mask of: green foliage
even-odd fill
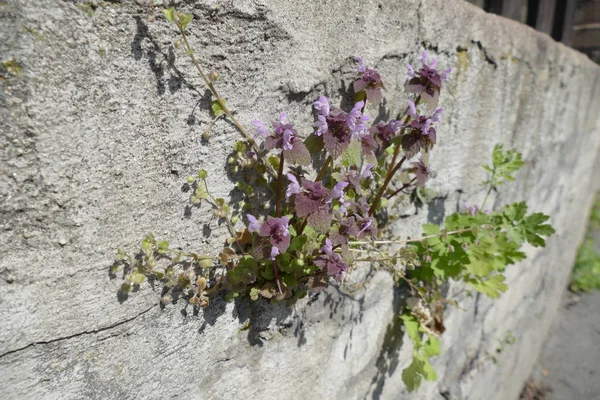
[[[415,316],[405,314],[400,317],[403,320],[405,329],[408,336],[413,341],[413,358],[411,364],[402,371],[402,378],[408,390],[412,392],[420,386],[422,380],[435,381],[437,378],[437,374],[430,363],[429,359],[440,354],[440,341],[433,335],[424,331]]]
[[[571,280],[570,289],[577,292],[582,291],[587,292],[593,290],[600,290],[600,254],[596,249],[596,238],[600,229],[600,194],[599,192],[593,205],[588,223],[586,238],[579,248]]]
[[[222,106],[222,105],[219,100],[215,100],[211,102],[211,108],[213,112],[215,117],[217,117],[223,114],[224,112]]]
[[[357,166],[361,165],[362,161],[362,152],[361,145],[359,140],[353,140],[350,144],[342,154],[341,159],[342,164],[347,167]]]
[[[498,144],[493,148],[492,161],[492,166],[484,165],[483,168],[492,174],[491,179],[483,183],[495,186],[503,184],[507,181],[512,181],[515,179],[513,173],[520,169],[524,164],[521,158],[521,154],[513,149],[505,151],[504,152],[502,144]]]
[[[595,241],[592,239],[586,239],[583,244],[579,247],[570,286],[571,290],[578,292],[581,291],[588,292],[592,290],[600,290],[600,255],[596,251]]]
[[[549,217],[540,213],[527,214],[528,207],[525,202],[506,205],[499,210],[491,213],[475,212],[459,212],[447,216],[442,227],[432,224],[423,224],[423,239],[416,241],[408,247],[413,248],[417,258],[421,260],[420,267],[406,271],[404,280],[411,286],[411,291],[420,298],[420,307],[411,309],[411,318],[406,331],[418,349],[421,344],[421,339],[416,337],[414,325],[416,320],[423,331],[443,333],[443,324],[440,320],[433,324],[435,311],[440,307],[440,288],[449,279],[466,282],[473,289],[491,298],[496,298],[508,290],[503,273],[507,266],[522,260],[527,256],[520,249],[526,243],[534,247],[545,247],[545,238],[556,232],[547,222]],[[494,148],[494,167],[488,170],[498,177],[490,179],[496,184],[511,179],[511,174],[523,165],[520,154],[512,150],[503,153],[501,145]],[[417,388],[421,380],[431,376],[431,366],[428,361],[415,356],[412,363],[402,374],[408,388]],[[415,287],[412,282],[418,282],[420,287]],[[406,325],[408,319],[403,316]]]

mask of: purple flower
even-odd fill
[[[368,69],[363,58],[361,57],[357,57],[359,64],[357,71],[360,77],[353,82],[354,91],[357,93],[365,91],[368,101],[372,103],[379,103],[381,99],[381,90],[384,86],[379,73],[373,69]]]
[[[429,63],[428,60],[427,53],[423,51],[422,58],[422,65],[419,70],[415,70],[413,66],[409,64],[407,66],[408,70],[407,74],[410,79],[407,86],[408,91],[420,94],[422,99],[433,106],[437,105],[437,102],[443,81],[447,81],[451,71],[450,67],[441,73],[436,69],[437,61],[434,57]]]
[[[375,154],[379,148],[379,146],[377,142],[374,138],[372,134],[368,133],[359,135],[359,141],[360,139],[362,153],[368,161],[376,162]]]
[[[438,109],[430,116],[420,115],[416,109],[416,107],[413,102],[409,101],[409,109],[407,114],[414,118],[408,127],[408,131],[402,136],[401,143],[407,158],[411,158],[424,148],[431,148],[436,144],[437,138],[436,130],[433,126],[433,123],[439,122],[442,111],[442,109]]]
[[[299,217],[306,217],[309,224],[318,232],[325,232],[329,229],[332,216],[332,208],[331,201],[333,197],[331,190],[323,186],[321,182],[315,182],[304,180],[302,184],[302,192],[295,195],[295,201],[296,215]]]
[[[339,281],[341,280],[343,272],[347,270],[347,266],[344,262],[340,255],[333,251],[333,244],[330,239],[326,239],[325,244],[320,250],[321,255],[315,259],[314,264],[320,268],[326,270],[328,275]]]
[[[371,118],[362,114],[362,109],[364,106],[364,101],[359,101],[361,102],[356,103],[352,110],[348,114],[346,119],[346,123],[349,128],[353,134],[357,134],[365,130],[366,130],[366,126],[365,122]]]
[[[302,141],[297,137],[297,133],[292,124],[286,122],[287,114],[284,112],[280,114],[280,120],[272,123],[274,132],[271,134],[261,121],[256,120],[252,122],[256,129],[256,135],[265,138],[264,148],[268,150],[275,148],[280,149],[284,152],[284,156],[287,161],[293,164],[305,165],[310,163],[310,154]]]
[[[344,188],[348,186],[350,184],[347,182],[338,182],[334,187],[332,190],[331,195],[332,199],[340,199],[341,202],[343,199],[343,192]]]
[[[463,203],[461,206],[461,212],[473,216],[481,212],[488,214],[490,213],[490,209],[480,210],[478,206],[474,205],[468,205],[467,203]]]
[[[319,115],[326,116],[330,113],[330,107],[328,99],[324,96],[320,96],[318,100],[314,102],[313,101],[313,105]]]
[[[327,125],[326,117],[322,115],[317,115],[317,120],[314,125],[317,129],[315,133],[316,136],[320,136],[328,130],[328,123]]]
[[[271,259],[274,259],[276,255],[285,253],[290,243],[290,235],[288,227],[289,222],[289,218],[286,217],[276,218],[269,216],[266,222],[262,224],[259,232],[259,236],[268,237],[270,242],[273,247],[271,250]]]
[[[380,143],[383,148],[389,147],[391,140],[397,136],[402,125],[401,121],[393,120],[388,121],[390,122],[381,122],[377,125],[372,126],[368,131],[375,134],[376,140]]]
[[[254,136],[265,138],[270,135],[269,134],[268,130],[262,121],[258,120],[254,120],[250,122],[254,125],[254,126],[256,130],[256,135]]]
[[[286,198],[288,198],[294,194],[302,193],[301,192],[301,188],[298,182],[298,181],[294,175],[290,173],[287,173],[286,175],[288,179],[291,183],[288,186],[286,190]]]
[[[431,172],[427,165],[425,163],[422,157],[416,162],[410,163],[413,167],[413,171],[415,174],[417,182],[417,186],[424,187],[427,180]]]
[[[315,135],[319,136],[323,136],[323,142],[325,147],[328,152],[334,159],[340,156],[350,143],[353,137],[356,137],[366,129],[366,122],[370,118],[362,114],[362,108],[365,102],[360,102],[356,103],[353,109],[348,113],[336,108],[330,107],[327,99],[322,95],[317,102],[316,100],[313,104],[318,113],[317,120],[314,126],[317,128]]]
[[[249,214],[247,214],[247,218],[249,222],[248,229],[251,232],[259,232],[261,228],[261,224],[258,221],[253,215]]]
[[[360,195],[364,195],[364,191],[361,185],[361,183],[364,179],[373,178],[371,170],[373,168],[373,164],[367,164],[363,172],[359,175],[358,171],[354,170],[350,170],[345,174],[334,174],[333,176],[335,180],[341,183],[347,183],[350,187],[355,192]]]

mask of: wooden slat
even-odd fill
[[[503,0],[502,5],[502,16],[524,23],[526,18],[526,0]]]
[[[574,29],[575,11],[577,0],[567,0],[566,10],[564,17],[564,23],[561,41],[566,45],[569,46],[571,45],[573,39]]]
[[[540,0],[539,5],[538,14],[536,22],[536,29],[547,34],[551,34],[553,26],[555,9],[556,7],[556,0]]]

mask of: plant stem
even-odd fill
[[[393,197],[397,194],[413,184],[414,182],[417,178],[415,177],[408,183],[403,184],[403,186],[391,194],[387,196],[387,199],[389,199]]]
[[[399,170],[406,159],[406,156],[403,156],[396,166],[395,166],[389,170],[382,186],[377,194],[375,199],[369,210],[369,216],[373,215],[386,189],[395,173]]]
[[[369,241],[350,241],[348,245],[364,245],[369,244],[373,245],[388,244],[396,244],[415,243],[424,240],[446,235],[461,234],[459,233],[471,232],[478,228],[477,227],[473,228],[468,228],[459,230],[444,232],[440,232],[439,234],[435,234],[421,237],[416,239],[398,240],[391,240]]]
[[[401,143],[397,143],[394,152],[384,183],[380,189],[369,211],[369,215],[372,216],[374,213],[383,195],[393,176],[402,165],[406,159],[405,155],[396,166],[395,163],[400,151]],[[407,114],[410,108],[411,107],[407,107],[403,115],[405,117],[402,125],[406,125],[410,121],[411,116]],[[415,101],[415,107],[420,103],[421,97],[419,96]],[[404,134],[405,128],[402,129],[399,134],[399,138]]]
[[[282,150],[280,155],[280,159],[278,172],[277,176],[276,199],[276,214],[277,218],[281,218],[281,194],[283,187],[283,178],[284,156],[284,151]]]
[[[273,261],[273,267],[275,278],[280,295],[281,294],[283,294],[282,288],[281,286],[281,282],[279,277],[279,273],[276,260],[274,258]]]
[[[184,41],[186,49],[194,65],[208,88],[219,104],[224,113],[227,115],[242,135],[250,144],[257,156],[260,154],[260,150],[256,142],[234,115],[232,111],[228,107],[224,98],[220,96],[220,95],[211,81],[205,74],[199,64],[195,57],[184,30],[180,23],[176,23],[177,26]],[[267,169],[272,176],[275,176],[275,172],[269,163],[264,163]]]
[[[242,254],[245,254],[243,247],[242,247],[237,238],[237,234],[229,217],[230,216],[226,216],[222,218],[225,219],[229,231],[237,245],[239,249]],[[219,207],[216,200],[209,191],[206,179],[202,179],[206,190],[207,195],[209,196],[212,203],[212,206],[218,209],[219,209]]]
[[[483,201],[481,207],[478,209],[483,210],[484,207],[492,190],[494,186],[494,181],[496,170],[495,164],[493,169],[491,178],[490,179],[490,184]]]

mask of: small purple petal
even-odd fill
[[[313,126],[317,127],[317,131],[315,133],[316,136],[320,136],[324,133],[328,131],[328,124],[327,124],[325,116],[321,115],[318,115],[318,119]]]
[[[261,229],[261,225],[258,221],[253,215],[249,214],[246,215],[249,222],[248,229],[251,232],[259,232]]]
[[[441,117],[443,110],[442,108],[438,108],[433,114],[432,113],[431,120],[435,122],[439,122]]]
[[[414,102],[409,100],[408,102],[409,108],[408,112],[407,112],[411,117],[415,118],[417,117],[416,106]]]
[[[320,249],[320,252],[330,255],[333,253],[333,248],[331,240],[328,237],[325,241],[325,245]]]
[[[332,198],[335,199],[341,199],[343,196],[343,189],[349,185],[349,183],[344,181],[336,184],[332,190]]]
[[[370,163],[366,165],[364,170],[362,174],[361,175],[361,179],[372,178],[373,178],[372,171],[371,171],[374,166],[375,165]]]
[[[359,234],[363,233],[365,231],[371,226],[373,221],[372,220],[371,218],[367,218],[363,223],[362,229],[360,229]]]
[[[274,260],[279,253],[280,255],[280,252],[278,248],[274,246],[273,246],[271,250],[270,256],[271,260]]]
[[[284,125],[287,117],[287,113],[286,112],[282,112],[280,115],[280,119],[279,120],[280,124]]]
[[[356,57],[356,59],[359,63],[359,65],[357,71],[357,72],[361,73],[365,73],[366,71],[367,70],[365,61],[363,57]]]
[[[412,65],[411,64],[407,64],[407,68],[408,70],[407,75],[411,78],[415,77],[415,71]]]
[[[320,96],[318,100],[312,103],[314,107],[320,115],[327,116],[330,112],[330,107],[328,99],[324,96]]]
[[[268,130],[262,121],[258,120],[254,120],[250,122],[253,124],[256,130],[256,136],[259,137],[267,137],[269,134]]]
[[[288,199],[291,195],[300,193],[301,192],[301,188],[297,179],[293,174],[289,173],[286,174],[286,175],[288,179],[291,183],[288,186],[286,192],[286,196]]]
[[[292,139],[293,141],[294,134],[292,130],[288,129],[286,129],[283,133],[283,150],[291,150],[293,146]]]

